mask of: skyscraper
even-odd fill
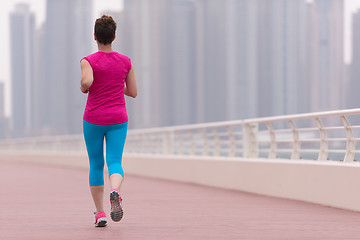
[[[197,35],[195,26],[196,14],[196,8],[193,0],[173,0],[167,3],[166,14],[167,12],[166,31],[166,58],[170,60],[166,62],[166,67],[165,71],[168,71],[167,78],[162,81],[163,88],[167,95],[166,99],[166,113],[164,117],[168,119],[168,124],[175,125],[191,124],[195,122],[196,114],[196,106],[195,101],[197,92],[196,81],[196,70],[197,56],[195,48]]]
[[[15,137],[23,137],[31,127],[33,119],[33,115],[31,107],[32,106],[33,98],[31,94],[33,87],[32,83],[34,79],[34,61],[33,57],[35,24],[35,18],[33,13],[29,11],[29,6],[25,4],[18,4],[10,15],[11,63],[11,75],[12,117],[12,135]]]
[[[310,82],[308,76],[308,56],[306,51],[308,34],[307,29],[307,6],[305,1],[289,1],[283,0],[283,6],[284,10],[282,24],[284,29],[283,30],[282,38],[284,52],[283,53],[283,64],[282,69],[284,80],[284,112],[280,114],[292,114],[310,112]]]
[[[150,127],[159,126],[162,121],[161,107],[162,95],[161,77],[165,73],[161,63],[162,59],[160,49],[164,42],[162,36],[163,36],[162,27],[165,22],[164,15],[164,6],[166,6],[166,0],[156,0],[152,1],[142,0],[124,0],[124,20],[127,26],[123,28],[124,33],[124,45],[122,48],[127,55],[131,58],[138,84],[139,95],[133,103],[128,97],[126,100],[130,115],[130,127]]]
[[[225,96],[227,113],[226,114],[226,120],[235,120],[247,118],[256,117],[258,113],[257,104],[258,95],[257,94],[258,83],[257,52],[257,37],[258,33],[256,30],[258,21],[257,17],[259,1],[255,0],[247,1],[228,0],[221,3],[226,5],[224,18],[226,22],[225,27],[225,44],[224,49],[225,51],[226,71],[223,75],[223,79],[219,79],[218,87],[226,81],[226,92]]]
[[[309,29],[311,32],[311,44],[309,50],[311,55],[309,59],[313,59],[313,67],[310,78],[311,80],[311,111],[317,111],[341,109],[344,105],[344,91],[345,85],[343,52],[344,54],[343,39],[344,32],[343,21],[343,9],[344,1],[340,0],[315,0],[310,6],[311,16],[311,28]]]
[[[4,108],[5,104],[5,96],[4,83],[2,82],[0,82],[0,139],[6,137],[8,132],[8,122],[6,117],[5,116]]]
[[[197,79],[197,81],[202,81],[202,91],[201,95],[203,96],[203,122],[223,121],[226,120],[227,110],[226,103],[227,85],[228,83],[226,77],[227,68],[226,49],[226,4],[216,0],[201,0],[202,10],[202,22],[203,24],[202,29],[197,29],[203,32],[203,40],[201,52],[199,53],[203,55],[203,80]]]
[[[4,82],[1,82],[0,80],[0,118],[4,118],[5,116],[4,105],[5,107],[5,91]]]
[[[353,14],[352,21],[352,59],[351,63],[349,67],[349,81],[347,87],[348,91],[347,92],[347,101],[346,108],[358,108],[360,101],[360,96],[358,92],[360,88],[360,83],[359,79],[360,73],[360,10]]]
[[[45,43],[44,34],[44,24],[42,24],[38,30],[37,28],[35,33],[34,56],[34,79],[32,83],[33,88],[31,95],[33,97],[32,106],[32,112],[34,116],[32,126],[33,135],[42,135],[47,133],[48,126],[47,126],[44,118],[47,114],[45,110],[47,99],[45,99],[45,94],[47,90],[46,87],[45,70],[44,65],[45,67],[45,51],[44,47]]]
[[[93,29],[94,22],[92,18],[92,0],[47,0],[45,32],[45,59],[46,99],[45,122],[52,128],[52,132],[57,134],[78,133],[82,132],[82,116],[84,109],[86,99],[86,95],[82,94],[79,89],[81,76],[80,65],[81,58],[92,53]]]
[[[306,75],[307,71],[306,58],[306,5],[305,1],[270,0],[268,1],[259,1],[258,24],[258,37],[257,35],[258,49],[257,53],[258,69],[258,115],[263,116],[280,115],[297,113],[306,111],[306,104],[303,104],[306,100],[307,89],[307,79]],[[300,95],[299,89],[303,90]]]

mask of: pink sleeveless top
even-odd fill
[[[93,70],[93,82],[89,90],[86,106],[84,113],[83,119],[89,123],[102,125],[119,124],[128,121],[128,118],[125,104],[124,87],[126,77],[131,68],[131,60],[127,56],[114,52],[107,53],[103,52],[97,52],[95,53],[83,58],[89,62]]]

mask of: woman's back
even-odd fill
[[[103,52],[99,51],[84,58],[90,64],[93,71],[93,82],[90,88],[84,115],[84,120],[94,124],[108,125],[109,124],[117,124],[125,122],[128,120],[125,104],[124,92],[125,80],[131,68],[131,60],[127,56],[114,52]]]

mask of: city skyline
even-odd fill
[[[152,0],[125,0],[122,11],[111,10],[118,23],[117,35],[120,41],[114,42],[114,49],[132,58],[138,82],[140,96],[134,101],[127,100],[131,128],[144,128],[231,120],[318,111],[340,109],[347,106],[349,74],[343,58],[344,52],[344,2],[340,0],[289,1],[284,0],[254,1],[219,0]],[[80,74],[78,62],[81,58],[93,52],[92,19],[92,3],[86,0],[66,1],[47,0],[47,17],[45,23],[35,28],[34,18],[27,28],[12,23],[11,29],[20,29],[11,35],[13,63],[25,61],[21,68],[12,63],[13,103],[12,109],[15,114],[11,119],[11,128],[27,136],[54,134],[72,134],[81,132],[81,120],[86,98],[78,89]],[[17,5],[15,12],[34,16],[27,5]],[[23,53],[30,55],[22,58]],[[13,133],[13,137],[22,135]],[[23,25],[29,25],[27,20]]]
[[[37,28],[45,21],[45,4],[46,0],[13,0],[11,1],[2,3],[2,8],[0,8],[0,21],[1,19],[0,29],[3,33],[9,31],[8,24],[9,26],[9,13],[14,10],[15,5],[19,3],[26,3],[30,4],[30,10],[35,13],[36,23]],[[5,102],[3,103],[5,106],[5,114],[8,118],[11,114],[10,107],[10,76],[11,78],[9,60],[9,45],[10,43],[8,38],[0,39],[0,54],[6,58],[0,59],[0,71],[2,72],[2,76],[0,76],[0,82],[5,83]],[[344,61],[349,64],[352,57],[350,46],[352,44],[351,27],[352,14],[356,12],[360,7],[360,1],[356,0],[344,0],[344,27],[345,25],[344,42],[345,46],[344,53]],[[93,17],[94,19],[102,13],[110,10],[115,11],[123,10],[123,0],[94,0],[94,6]],[[96,49],[96,44],[93,42],[93,48]],[[308,2],[312,2],[314,0],[305,0]]]

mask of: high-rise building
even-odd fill
[[[196,81],[201,81],[201,89],[198,90],[203,98],[202,102],[203,122],[223,121],[226,120],[227,110],[226,106],[227,102],[226,96],[227,92],[227,84],[226,73],[227,69],[226,54],[226,27],[226,4],[216,0],[205,0],[201,2],[201,18],[202,28],[197,30],[202,32],[202,46],[196,46],[201,48],[200,54],[202,55],[202,67],[203,71],[202,75],[202,79],[196,79]]]
[[[165,69],[168,73],[161,83],[167,100],[162,102],[166,104],[166,113],[164,117],[168,121],[166,125],[181,125],[194,123],[196,119],[196,106],[195,101],[197,92],[196,83],[196,66],[197,62],[196,45],[196,39],[197,35],[195,22],[196,18],[196,7],[194,1],[188,0],[174,0],[167,2],[166,14],[167,14],[165,42],[163,41],[166,47],[166,58],[170,60],[166,62]]]
[[[360,101],[360,95],[357,93],[360,88],[360,83],[359,79],[360,73],[360,10],[353,14],[352,19],[352,60],[350,65],[348,68],[348,75],[349,81],[347,87],[347,98],[346,108],[358,108]]]
[[[5,104],[5,92],[4,85],[6,85],[2,82],[0,82],[0,139],[7,137],[8,129],[8,122],[6,117],[5,116],[4,108]]]
[[[161,125],[162,121],[161,106],[161,101],[167,100],[162,99],[161,78],[165,71],[162,67],[162,58],[160,49],[164,41],[161,24],[165,23],[163,6],[166,6],[166,0],[156,0],[152,1],[142,0],[124,0],[124,21],[126,26],[123,28],[124,34],[121,34],[126,38],[122,40],[124,45],[121,49],[132,59],[132,63],[134,68],[137,81],[139,94],[135,101],[129,98],[126,99],[127,103],[130,121],[130,127],[153,127]]]
[[[127,99],[129,118],[133,120],[133,127],[149,127],[179,124],[187,124],[194,123],[197,118],[196,103],[198,83],[198,62],[199,50],[195,47],[201,45],[201,53],[204,49],[197,39],[199,34],[196,30],[197,11],[203,6],[199,6],[197,1],[183,0],[156,0],[151,2],[140,0],[128,0],[124,4],[122,31],[121,48],[125,54],[132,58],[139,89],[139,94],[136,100]]]
[[[51,127],[51,132],[55,134],[80,133],[82,130],[82,117],[85,105],[86,95],[81,93],[80,88],[81,71],[80,70],[80,62],[81,58],[92,53],[93,29],[92,6],[93,4],[91,0],[47,0],[45,31],[45,71],[46,87],[45,95],[46,103],[44,119],[47,125]]]
[[[283,2],[284,14],[282,22],[284,29],[282,39],[284,52],[283,53],[283,63],[282,70],[284,77],[285,86],[284,87],[284,112],[281,114],[291,114],[304,113],[310,111],[310,82],[308,78],[308,56],[306,51],[308,34],[307,29],[307,6],[305,1],[288,1],[284,0]]]
[[[46,90],[45,67],[45,51],[44,47],[45,43],[44,34],[44,23],[38,30],[37,28],[35,33],[34,56],[34,78],[32,82],[33,89],[32,90],[31,95],[33,98],[31,109],[34,117],[32,124],[32,129],[30,132],[31,135],[42,135],[47,134],[47,130],[50,126],[47,126],[44,118],[47,114],[46,110],[46,104],[48,100],[45,97]]]
[[[311,111],[335,110],[343,108],[345,100],[344,92],[345,88],[344,69],[344,60],[343,56],[344,52],[343,40],[344,32],[343,16],[344,0],[315,0],[310,5],[311,16],[309,17],[310,23],[310,45],[308,49],[310,53],[310,58],[313,64],[310,77],[311,81]]]
[[[23,137],[31,127],[34,115],[33,115],[31,107],[33,102],[33,98],[31,95],[33,88],[32,83],[34,79],[34,44],[35,22],[35,15],[29,10],[29,6],[25,4],[17,4],[13,12],[10,13],[10,32],[11,54],[11,86],[12,106],[11,110],[12,116],[11,120],[12,134],[15,137]]]
[[[258,24],[257,46],[258,46],[257,56],[258,66],[258,116],[266,116],[290,114],[302,112],[306,111],[306,93],[309,97],[308,89],[308,80],[306,76],[307,71],[306,58],[306,9],[306,1],[268,0],[270,1],[259,1]],[[298,92],[301,88],[302,92]]]
[[[225,94],[227,114],[225,120],[236,120],[255,117],[257,116],[257,90],[258,86],[257,52],[257,22],[258,0],[248,1],[227,0],[222,3],[226,6],[224,18],[226,22],[225,25],[225,44],[223,47],[225,52],[226,70],[222,77],[216,85],[220,87],[226,81],[226,94]]]
[[[5,86],[4,82],[1,82],[0,80],[0,118],[4,118],[5,116],[5,112],[4,108],[5,104]]]

